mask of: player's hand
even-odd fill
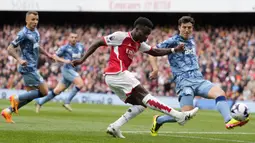
[[[69,60],[66,60],[65,63],[67,64],[71,64],[73,62]]]
[[[174,48],[175,53],[176,52],[183,52],[185,50],[184,43],[179,44],[176,48]]]
[[[51,60],[55,60],[54,56],[50,54],[47,54],[47,57]]]
[[[19,59],[18,61],[20,65],[25,66],[27,66],[27,61],[25,60]]]
[[[71,62],[72,66],[74,66],[74,67],[83,63],[81,60],[75,60]]]
[[[149,76],[150,79],[154,79],[158,77],[158,70],[155,70],[151,72]]]

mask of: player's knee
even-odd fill
[[[221,89],[219,89],[216,93],[216,98],[221,97],[225,97],[226,99],[226,95],[225,92]]]
[[[221,96],[224,96],[225,98],[226,94],[220,87],[216,86],[212,88],[209,92],[208,97],[211,98],[215,99]]]
[[[48,88],[47,90],[39,91],[42,97],[43,96],[47,96],[48,94]]]
[[[85,85],[82,83],[75,86],[78,87],[76,88],[83,89],[81,88]]]
[[[53,91],[55,95],[59,95],[62,91],[59,89],[54,89]]]
[[[181,111],[183,112],[187,111],[191,111],[194,107],[190,105],[189,106],[185,106],[181,107]]]

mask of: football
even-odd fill
[[[231,109],[231,116],[235,119],[239,121],[243,121],[247,119],[249,117],[249,113],[248,108],[245,104],[241,103],[236,103]]]

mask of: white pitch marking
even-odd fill
[[[247,132],[197,132],[189,131],[185,131],[177,132],[179,131],[173,132],[175,131],[170,131],[162,132],[161,130],[160,134],[213,134],[217,135],[220,134],[235,135],[243,135],[241,134],[246,135],[255,135],[255,133],[249,132],[251,133]],[[148,131],[124,131],[122,132],[131,133],[151,133]]]
[[[160,136],[168,136],[182,138],[198,139],[205,140],[211,140],[220,141],[229,142],[246,143],[255,143],[255,142],[252,142],[240,140],[232,140],[221,138],[216,138],[200,137],[185,136],[177,135],[170,135],[173,134],[232,134],[239,135],[243,134],[248,135],[254,135],[255,133],[239,132],[159,132],[161,133]],[[151,132],[147,131],[123,131],[123,133],[131,133],[146,134],[144,133],[148,134]]]

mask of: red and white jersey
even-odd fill
[[[130,32],[121,32],[119,31],[104,37],[103,36],[106,45],[111,46],[110,58],[108,64],[107,68],[105,70],[105,74],[115,74],[128,70],[128,68],[132,62],[132,59],[134,55],[138,50],[144,52],[151,50],[152,47],[147,44],[144,42],[141,43],[139,42],[134,41],[132,37],[131,36]]]

